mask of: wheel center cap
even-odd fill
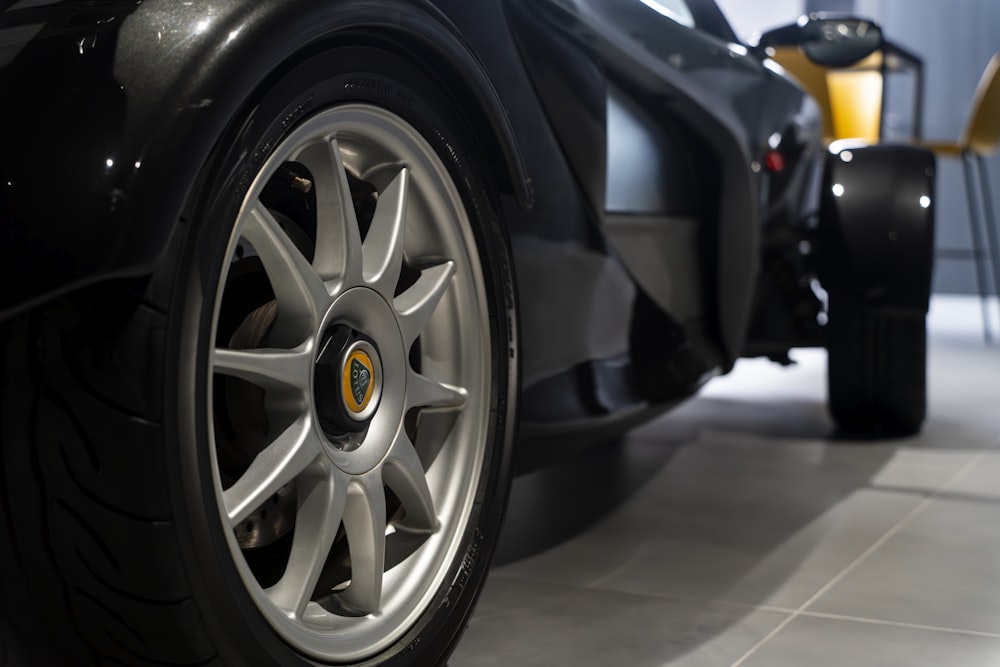
[[[333,303],[322,326],[313,375],[313,409],[319,429],[324,437],[324,450],[334,465],[349,475],[363,475],[380,464],[391,449],[406,415],[407,355],[395,309],[378,293],[362,286],[345,290]]]
[[[321,427],[335,447],[345,447],[350,451],[358,444],[348,436],[365,432],[381,403],[383,392],[383,369],[380,355],[374,343],[362,334],[347,327],[337,326],[331,328],[326,335],[316,362],[314,383],[315,403]]]
[[[377,409],[382,391],[382,371],[378,353],[371,344],[363,340],[359,340],[349,345],[342,357],[340,369],[342,403],[348,417],[357,422],[367,421]]]

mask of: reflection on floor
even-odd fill
[[[808,349],[794,355],[799,365],[785,369],[757,360],[741,362],[732,375],[716,380],[697,398],[617,444],[597,448],[563,466],[517,480],[498,564],[450,667],[516,666],[629,667],[816,667],[852,665],[990,667],[1000,665],[1000,348],[983,345],[977,301],[949,296],[933,301],[931,317],[929,420],[919,437],[880,443],[834,442],[824,406],[825,353]]]

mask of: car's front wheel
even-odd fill
[[[516,398],[516,326],[507,244],[472,143],[458,113],[421,69],[382,50],[358,47],[318,55],[290,70],[235,123],[208,165],[186,214],[181,239],[138,299],[111,304],[104,286],[9,328],[8,361],[29,391],[3,392],[4,422],[17,411],[20,425],[3,429],[4,514],[21,540],[4,546],[4,583],[32,603],[21,619],[9,612],[21,652],[46,654],[40,643],[64,626],[76,632],[61,648],[71,662],[277,664],[438,664],[447,658],[470,615],[498,535],[507,490]],[[122,372],[141,386],[117,386],[104,378]],[[142,410],[132,409],[134,391],[143,393]],[[25,351],[36,350],[36,361],[17,361]],[[35,349],[36,334],[50,344]]]

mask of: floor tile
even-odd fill
[[[575,667],[605,667],[617,665],[632,667],[714,667],[731,664],[780,624],[787,616],[781,613],[715,604],[662,600],[651,597],[525,582],[494,576],[483,595],[483,604],[450,662],[449,667],[552,667],[568,665]]]
[[[929,417],[918,437],[878,442],[836,441],[825,404],[825,353],[821,350],[794,351],[797,365],[785,369],[762,360],[741,360],[732,374],[711,381],[699,396],[611,446],[593,448],[570,461],[516,480],[500,551],[502,565],[496,568],[451,667],[502,665],[780,667],[851,665],[997,667],[1000,663],[1000,392],[1000,347],[983,346],[976,299],[934,299],[931,323]]]
[[[1000,450],[987,453],[980,459],[975,467],[970,470],[949,488],[949,497],[968,495],[976,499],[984,499],[989,498],[1000,500]]]
[[[556,546],[592,527],[604,517],[611,515],[624,504],[633,502],[637,491],[650,483],[676,454],[683,443],[681,439],[655,442],[633,438],[625,439],[589,449],[580,456],[517,478],[513,481],[505,523],[495,562],[500,564],[518,560]]]
[[[863,490],[841,500],[836,508],[806,522],[802,515],[777,513],[764,509],[766,519],[743,520],[735,512],[726,517],[717,512],[707,531],[696,523],[706,519],[705,514],[692,513],[661,528],[659,537],[648,540],[630,561],[597,585],[613,590],[654,591],[663,595],[680,595],[709,600],[724,600],[794,609],[802,605],[833,577],[866,549],[917,503],[914,499],[900,495]]]
[[[997,407],[973,408],[959,405],[945,406],[942,401],[931,398],[927,418],[919,437],[909,445],[925,449],[942,449],[946,450],[961,449],[976,450],[996,448],[1000,440],[1000,396],[997,396]],[[1000,379],[1000,368],[996,373]]]
[[[501,568],[507,576],[608,589],[797,608],[918,505],[931,492],[946,482],[975,455],[971,452],[924,451],[883,445],[760,440],[722,430],[706,433],[701,440],[678,451],[634,497],[589,530],[551,550]]]
[[[1000,664],[1000,637],[987,637],[841,620],[799,616],[738,667],[844,667],[850,665],[869,667],[994,667]]]
[[[967,496],[961,500],[939,499],[933,501],[812,605],[809,611],[870,618],[890,621],[996,633],[1000,634],[1000,504],[996,498],[984,497],[977,501]]]

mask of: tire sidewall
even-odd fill
[[[227,664],[261,664],[263,655],[276,665],[316,664],[287,646],[258,611],[231,558],[216,498],[209,447],[208,384],[211,321],[226,250],[243,197],[267,157],[299,123],[321,110],[340,103],[363,102],[383,107],[405,119],[431,144],[448,169],[466,207],[476,241],[489,303],[491,399],[484,467],[462,543],[442,585],[418,622],[387,650],[362,664],[437,664],[445,661],[465,626],[486,575],[500,529],[509,486],[511,448],[514,440],[516,395],[516,322],[508,241],[496,215],[496,203],[481,184],[489,182],[477,170],[475,138],[464,131],[461,117],[445,93],[413,63],[382,49],[352,45],[315,55],[286,71],[236,119],[207,164],[191,207],[188,237],[178,270],[171,358],[176,359],[177,383],[168,414],[175,414],[167,443],[177,443],[172,486],[181,542],[195,598]]]

